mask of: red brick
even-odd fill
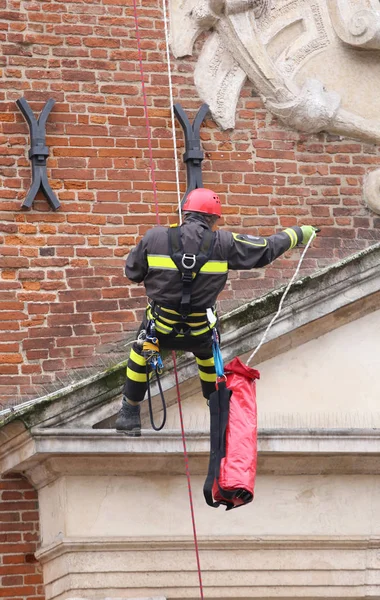
[[[14,599],[18,596],[24,596],[34,594],[35,590],[33,586],[29,586],[23,585],[24,586],[12,587],[8,587],[0,590],[0,597],[9,600],[10,598]]]
[[[1,585],[5,587],[8,586],[19,586],[23,584],[23,577],[20,575],[15,575],[11,576],[6,576],[1,578]]]

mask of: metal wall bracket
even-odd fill
[[[208,104],[204,103],[200,108],[192,124],[190,122],[180,103],[178,103],[174,105],[174,112],[184,132],[185,140],[185,152],[183,156],[183,160],[186,165],[187,173],[187,188],[181,202],[183,206],[190,191],[198,188],[203,187],[202,178],[202,162],[204,158],[204,154],[201,147],[200,134],[200,127],[209,110]]]
[[[45,128],[47,119],[55,103],[55,99],[49,99],[42,110],[38,119],[35,118],[34,114],[25,98],[19,98],[16,103],[23,115],[29,126],[31,146],[29,152],[29,158],[32,164],[32,183],[28,193],[22,205],[22,209],[29,209],[32,205],[36,195],[41,189],[53,210],[57,210],[61,206],[48,181],[46,169],[46,160],[49,154],[49,150],[46,144],[46,133]]]

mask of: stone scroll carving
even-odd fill
[[[328,0],[330,15],[336,33],[342,41],[351,46],[372,49],[380,49],[380,3],[376,2],[376,6],[369,0],[364,0],[364,3],[357,0],[341,1],[343,0]]]
[[[308,133],[326,131],[375,143],[380,141],[380,120],[377,115],[377,100],[380,94],[380,57],[373,49],[380,49],[380,2],[376,0],[170,0],[171,35],[172,51],[177,58],[192,53],[194,42],[203,31],[210,31],[200,53],[193,77],[201,99],[208,104],[215,120],[225,129],[234,127],[236,109],[242,87],[247,79],[251,81],[268,109],[290,127]],[[364,48],[372,51],[363,53]]]

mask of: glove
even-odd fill
[[[311,226],[301,226],[302,234],[303,234],[302,241],[301,243],[305,245],[308,243],[314,232],[315,234],[320,231],[318,228]]]

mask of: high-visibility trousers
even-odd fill
[[[157,331],[160,349],[177,350],[192,352],[195,358],[198,368],[198,373],[201,384],[203,396],[207,399],[215,389],[216,375],[212,347],[212,335],[210,331],[194,338],[187,335],[182,337],[165,336]],[[126,380],[123,389],[124,396],[134,402],[141,402],[144,398],[147,389],[148,381],[148,377],[146,365],[146,360],[142,354],[142,346],[135,342],[131,349],[127,366],[126,375]],[[145,323],[143,322],[140,329],[145,327]]]

